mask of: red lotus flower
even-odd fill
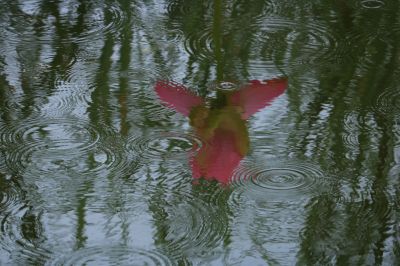
[[[195,128],[196,132],[205,142],[198,152],[191,158],[191,166],[194,179],[203,178],[210,180],[216,180],[224,184],[228,184],[233,172],[243,157],[247,154],[249,143],[249,139],[246,124],[246,119],[261,109],[269,105],[275,98],[283,93],[287,86],[287,80],[283,78],[263,81],[253,80],[247,85],[235,91],[225,92],[220,92],[218,97],[225,97],[224,103],[219,106],[207,107],[204,99],[198,96],[180,84],[169,81],[158,81],[155,86],[155,90],[159,97],[163,103],[190,118],[190,124]]]

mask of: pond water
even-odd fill
[[[325,1],[287,0],[141,1],[83,0],[61,1],[22,0],[0,2],[0,265],[397,265],[400,261],[400,2],[392,0],[329,0]]]

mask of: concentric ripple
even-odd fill
[[[91,90],[86,86],[78,85],[60,80],[55,83],[55,89],[53,93],[47,97],[47,103],[40,107],[40,113],[44,116],[48,116],[52,117],[61,116],[72,113],[78,115],[84,113],[88,106],[90,101],[90,96]]]
[[[400,92],[399,88],[395,86],[396,87],[391,87],[384,90],[378,97],[375,104],[374,105],[374,109],[379,112],[386,115],[399,113],[400,109]]]
[[[353,155],[358,154],[361,145],[360,140],[360,135],[365,137],[370,136],[376,136],[376,138],[372,138],[372,142],[368,145],[370,150],[375,150],[378,148],[378,144],[374,145],[373,141],[376,139],[379,139],[379,133],[376,129],[378,128],[373,114],[371,113],[366,113],[361,116],[361,115],[356,112],[351,112],[347,114],[343,122],[345,131],[343,132],[342,137],[344,143],[349,155]]]
[[[364,0],[360,3],[363,8],[370,9],[378,9],[384,6],[385,4],[385,2],[380,0]]]
[[[140,164],[139,158],[124,153],[122,148],[118,148],[118,146],[108,146],[102,143],[93,147],[92,149],[74,154],[66,154],[62,155],[58,154],[53,154],[47,151],[35,151],[30,154],[20,150],[20,154],[24,155],[21,160],[25,160],[20,167],[25,169],[25,175],[38,176],[45,177],[43,176],[57,174],[57,178],[65,178],[66,176],[81,177],[86,175],[95,176],[107,176],[112,173],[113,176],[120,177],[128,175],[136,169],[137,169]],[[54,184],[58,187],[61,183],[59,184]],[[46,179],[42,179],[45,183]]]
[[[40,89],[31,91],[30,96],[21,91],[10,88],[6,95],[5,99],[3,99],[4,103],[3,107],[3,111],[12,117],[15,118],[22,116],[24,116],[28,113],[35,115],[45,111],[46,107],[49,103],[47,102],[51,99],[52,95],[44,93],[44,90]],[[33,84],[39,88],[47,85],[43,84],[41,80],[37,80],[35,79],[40,79],[39,75],[43,75],[43,73],[37,73],[38,76],[31,78],[35,80],[30,80]],[[52,110],[52,112],[56,113],[60,111],[55,110]],[[34,73],[31,75],[35,75]]]
[[[270,16],[278,13],[281,5],[276,2],[278,1],[269,0],[261,2],[255,3],[250,2],[233,4],[229,2],[224,3],[222,8],[233,15],[231,16],[226,16],[223,23],[221,23],[223,26],[220,33],[221,36],[225,34],[230,35],[235,31],[252,32],[264,23],[263,19]],[[206,61],[214,58],[216,50],[215,43],[215,29],[211,26],[216,22],[199,20],[197,25],[202,25],[195,31],[185,33],[184,47],[187,52],[200,60],[204,60]],[[177,17],[186,17],[193,16],[199,9],[203,9],[214,8],[212,7],[208,7],[209,3],[202,2],[197,5],[181,3],[183,2],[171,1],[167,7],[168,13],[172,14]],[[246,37],[238,35],[235,41],[238,49],[241,46],[247,46],[242,42],[247,42]],[[181,21],[177,21],[173,20],[171,24],[174,31],[181,31],[182,28]],[[253,21],[253,25],[249,25],[249,21]],[[251,17],[247,14],[251,12]]]
[[[175,204],[168,213],[167,223],[168,227],[167,234],[165,238],[165,248],[172,254],[177,256],[183,253],[195,256],[210,256],[211,249],[218,247],[226,236],[227,230],[226,224],[228,221],[224,219],[223,215],[219,214],[214,207],[199,199],[193,198],[187,202],[183,202],[179,204]]]
[[[23,193],[18,184],[11,179],[11,177],[4,175],[0,174],[0,214],[4,214],[6,213],[13,212],[19,208],[21,207],[22,200],[24,196]]]
[[[252,60],[250,67],[256,70],[262,67],[273,68],[276,63],[282,64],[291,67],[325,64],[329,63],[338,64],[338,57],[343,58],[338,51],[339,43],[339,38],[330,32],[329,28],[321,24],[313,23],[303,24],[298,22],[276,17],[277,18],[269,18],[265,21],[256,37],[254,42],[257,53],[261,53],[261,58],[259,55]],[[282,60],[276,57],[282,58],[283,55],[276,55],[276,47],[285,46],[288,52]],[[268,67],[269,63],[273,66]]]
[[[176,174],[180,169],[171,169],[167,168],[164,177],[160,177],[156,180],[147,180],[146,190],[143,197],[149,201],[149,207],[153,215],[154,223],[157,224],[157,228],[162,228],[162,234],[155,234],[155,242],[159,243],[159,247],[166,251],[171,258],[180,258],[183,253],[189,258],[209,257],[216,254],[227,235],[228,229],[229,217],[226,212],[227,202],[230,193],[226,193],[217,183],[204,182],[204,184],[198,184],[193,185],[191,181],[191,175],[187,172]],[[147,172],[147,176],[152,176],[153,172]]]
[[[24,8],[13,12],[11,16],[2,18],[1,24],[6,36],[12,36],[13,38],[7,41],[11,43],[17,43],[21,41],[28,43],[33,40],[45,43],[50,43],[53,39],[53,32],[62,29],[67,29],[72,32],[72,36],[58,41],[70,44],[69,43],[91,42],[94,38],[105,34],[118,32],[120,28],[128,23],[126,12],[130,10],[125,10],[120,6],[118,2],[105,2],[91,3],[89,8],[89,3],[83,2],[79,5],[73,2],[64,2],[54,8],[59,8],[59,13],[57,18],[51,14],[45,14],[48,16],[43,16],[40,8],[28,10]],[[81,19],[77,16],[83,12],[77,9],[85,9],[89,11],[84,14],[85,18],[83,21],[84,25],[71,31],[71,29]],[[25,36],[39,31],[42,34],[28,38]],[[3,8],[8,8],[4,2]],[[30,3],[31,7],[35,3]]]
[[[9,146],[6,156],[6,165],[17,172],[29,166],[35,168],[41,166],[37,170],[41,172],[51,172],[62,166],[62,161],[69,161],[68,158],[76,158],[93,150],[95,145],[99,142],[101,137],[106,137],[114,133],[106,127],[103,127],[101,132],[88,122],[70,118],[35,120],[22,121],[6,131],[1,131],[0,140]]]
[[[50,256],[50,252],[46,248],[41,248],[39,243],[44,240],[43,235],[43,229],[40,220],[40,213],[31,213],[29,208],[24,208],[21,206],[16,212],[10,213],[1,218],[0,237],[0,248],[8,252],[12,257],[13,264],[22,265],[26,265],[30,261],[34,261],[39,264],[43,265]]]
[[[57,119],[49,119],[43,118],[43,119],[23,121],[18,125],[14,126],[9,132],[4,132],[1,136],[1,140],[7,143],[16,143],[23,141],[51,150],[83,150],[88,149],[98,141],[100,137],[100,133],[88,123],[84,123],[84,121],[76,119],[61,118]]]
[[[197,152],[204,144],[202,140],[195,135],[189,134],[170,132],[159,132],[157,133],[152,133],[147,136],[141,136],[139,137],[135,136],[128,138],[126,147],[127,151],[141,156],[146,159],[165,159],[180,160],[188,157],[192,154]]]
[[[357,148],[360,144],[358,139],[358,135],[360,134],[359,130],[360,132],[359,118],[356,113],[351,113],[346,116],[346,117],[344,121],[344,127],[346,131],[343,135],[343,139],[346,146],[349,146]]]
[[[287,162],[277,161],[275,162],[269,162],[267,166],[262,165],[258,165],[249,162],[245,162],[238,167],[232,178],[232,184],[244,194],[250,197],[262,198],[271,201],[286,201],[297,200],[301,198],[307,198],[316,193],[321,193],[326,187],[328,182],[327,178],[324,174],[316,165],[300,162]]]
[[[239,85],[232,82],[225,81],[214,85],[213,87],[212,85],[212,89],[226,91],[234,91],[239,89]]]
[[[353,215],[361,220],[367,220],[371,222],[375,219],[376,224],[381,224],[382,221],[390,216],[393,209],[391,197],[388,193],[382,193],[380,197],[376,198],[366,197],[361,197],[361,200],[357,201],[357,200],[352,201],[350,198],[341,203],[346,206],[347,210],[349,210]]]
[[[119,2],[105,2],[108,4],[105,6],[101,6],[93,8],[90,13],[88,22],[89,30],[79,35],[76,40],[78,42],[84,42],[91,41],[93,37],[110,33],[112,34],[118,32],[120,28],[124,26],[128,23],[127,18],[127,14],[124,12],[130,12],[130,10],[125,10],[120,6]]]
[[[184,41],[184,47],[187,52],[191,55],[195,56],[201,60],[207,60],[214,57],[214,53],[212,29],[213,28],[206,27],[198,31],[189,33]]]
[[[173,13],[186,14],[192,11],[191,7],[194,7],[191,5],[186,5],[183,3],[179,1],[169,1],[167,6],[166,8],[167,12],[171,14]]]
[[[70,254],[62,256],[46,264],[47,266],[87,265],[137,265],[173,265],[171,261],[163,254],[157,251],[145,250],[123,246],[98,246],[96,247],[90,247],[78,250]]]

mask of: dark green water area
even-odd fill
[[[210,0],[141,0],[133,1],[101,0],[2,0],[0,4],[0,265],[347,265],[400,265],[400,2],[396,0]]]

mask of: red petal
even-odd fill
[[[243,112],[242,116],[245,120],[258,111],[271,103],[274,99],[280,95],[286,90],[287,86],[287,78],[282,78],[280,79],[274,79],[268,80],[261,82],[258,80],[254,80],[250,81],[250,84],[245,86],[238,91],[233,94],[230,99],[232,105],[240,106],[243,108]]]
[[[202,177],[208,180],[216,180],[223,184],[227,184],[230,182],[233,172],[240,162],[243,157],[237,149],[236,151],[235,138],[234,133],[230,131],[217,129],[214,136],[209,140],[208,145],[203,146],[191,161],[193,178],[197,179]]]
[[[200,105],[204,103],[203,99],[199,96],[196,95],[190,91],[184,86],[180,84],[170,81],[157,81],[157,82],[154,88],[159,98],[168,106],[174,109],[178,112],[186,116],[188,116],[192,108],[196,106]]]

